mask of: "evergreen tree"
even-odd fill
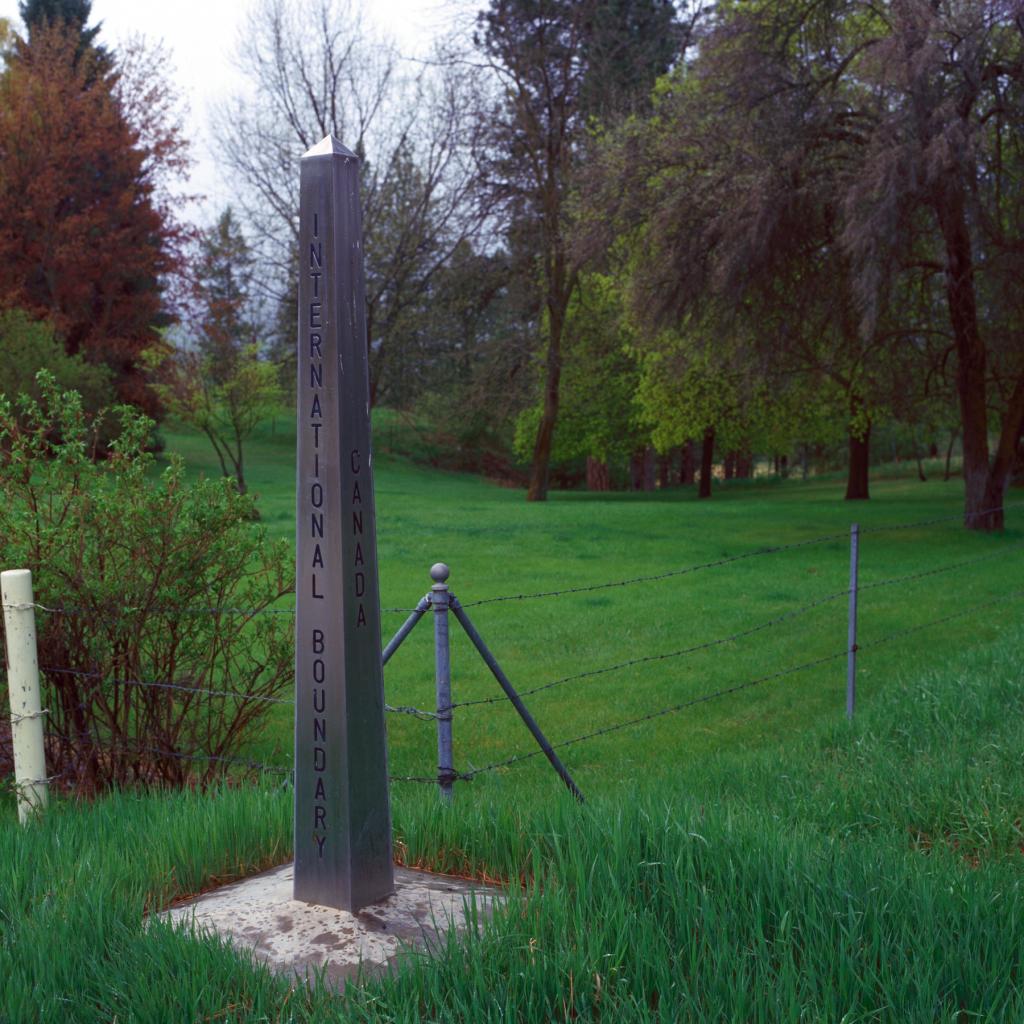
[[[232,209],[229,205],[210,229],[203,233],[195,272],[198,303],[197,345],[203,356],[209,361],[211,377],[219,384],[231,376],[240,353],[247,347],[256,343],[259,335],[254,312],[252,290],[254,261],[249,245]]]
[[[492,109],[481,109],[479,123],[481,186],[489,209],[505,216],[507,250],[524,252],[523,273],[534,285],[537,328],[543,350],[542,403],[533,444],[528,500],[545,500],[559,407],[563,363],[569,354],[566,324],[580,269],[568,247],[569,195],[582,160],[588,117],[609,118],[640,103],[674,58],[680,38],[672,5],[658,0],[493,0],[478,16],[474,42],[502,83],[501,99]]]
[[[584,115],[606,121],[620,114],[648,108],[650,94],[656,79],[670,70],[680,51],[683,35],[674,4],[667,0],[601,0],[594,5],[582,48],[582,55],[586,70],[582,85],[580,101]]]
[[[260,353],[260,326],[252,292],[254,262],[250,246],[230,207],[201,236],[194,265],[195,304],[190,326],[193,338],[177,347],[162,364],[152,361],[162,380],[155,387],[169,411],[204,432],[218,456],[224,476],[233,477],[240,494],[247,491],[244,462],[244,444],[262,420],[277,409],[280,399],[277,368]]]
[[[36,24],[28,41],[20,41],[0,78],[0,309],[21,307],[33,318],[49,320],[70,355],[80,354],[88,362],[106,364],[114,373],[120,399],[157,412],[139,367],[142,352],[160,342],[156,327],[168,322],[169,306],[164,293],[179,268],[180,231],[165,182],[183,168],[185,145],[174,120],[173,95],[142,52],[119,53],[114,72],[107,72],[94,48],[82,52],[77,31],[65,23]]]
[[[19,12],[29,34],[30,41],[35,30],[52,26],[67,28],[78,33],[77,55],[80,56],[89,49],[100,59],[103,70],[110,70],[110,56],[104,48],[96,43],[96,38],[102,28],[101,23],[87,28],[91,14],[92,0],[20,0]]]
[[[567,248],[566,227],[569,180],[578,152],[583,122],[579,102],[584,69],[579,56],[594,4],[557,0],[494,0],[479,15],[475,44],[496,70],[504,86],[502,100],[495,108],[480,111],[479,132],[485,150],[480,159],[486,201],[505,214],[510,244],[516,231],[527,236],[532,275],[538,282],[538,305],[544,338],[543,405],[533,448],[528,500],[546,500],[553,439],[559,412],[563,335],[568,308],[576,283],[576,271]]]

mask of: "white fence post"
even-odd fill
[[[31,572],[27,570],[0,571],[0,594],[2,598],[6,645],[11,725],[19,821],[24,824],[47,804],[47,788],[43,725],[43,712],[41,705],[35,619]]]

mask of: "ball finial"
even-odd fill
[[[445,583],[449,577],[450,571],[449,567],[444,562],[438,562],[433,565],[430,570],[430,577],[437,583]]]

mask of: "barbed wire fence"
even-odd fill
[[[859,581],[859,544],[862,536],[922,529],[963,519],[959,515],[863,528],[854,525],[849,533],[829,533],[790,543],[763,547],[657,573],[527,593],[506,594],[462,603],[447,587],[448,567],[440,563],[431,568],[432,588],[415,606],[381,608],[384,613],[408,615],[381,654],[385,665],[429,610],[435,622],[435,707],[385,703],[385,713],[434,723],[438,733],[438,764],[434,774],[388,776],[392,782],[437,785],[443,797],[451,800],[454,782],[465,782],[545,755],[573,796],[582,801],[583,795],[557,752],[839,661],[847,659],[847,716],[854,717],[857,655],[953,621],[1021,599],[1024,587],[861,643],[857,640],[858,597],[879,589],[898,587],[1007,558],[1024,551],[1024,541],[1000,545],[996,551],[866,583]],[[732,633],[672,650],[646,654],[543,681],[518,692],[476,629],[466,610],[486,605],[554,599],[609,589],[649,585],[691,574],[722,569],[741,561],[850,540],[850,584]],[[848,602],[848,644],[830,653],[726,685],[712,691],[550,742],[522,699],[648,664],[673,662],[754,636],[800,619],[845,598]],[[454,712],[509,703],[515,709],[538,745],[483,765],[457,770],[452,756]],[[294,698],[196,686],[185,680],[120,678],[100,672],[57,665],[40,665],[38,672],[91,679],[110,687],[143,688],[221,700],[252,701],[268,705],[294,705]],[[503,692],[464,700],[452,699],[447,614],[455,616]],[[295,776],[292,765],[268,764],[241,757],[169,749],[156,745],[121,742],[119,753],[182,761],[236,774],[281,776],[286,783]],[[10,784],[22,807],[45,802],[45,787],[69,778],[70,769],[47,774],[44,766],[32,775]],[[150,610],[170,614],[231,615],[245,620],[260,615],[293,615],[294,608],[187,607]],[[10,684],[12,738],[18,728],[42,728],[50,710],[40,707],[16,709]],[[53,615],[81,615],[86,610],[27,601],[7,601],[3,605],[6,625],[8,612],[40,612]],[[111,617],[129,613],[133,609],[112,607],[100,610]]]

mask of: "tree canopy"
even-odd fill
[[[505,234],[524,252],[523,266],[536,288],[542,403],[532,450],[528,500],[545,500],[549,488],[549,467],[560,408],[566,322],[579,271],[568,243],[570,192],[586,143],[587,118],[605,118],[645,97],[658,74],[667,69],[676,55],[674,7],[647,0],[493,0],[478,16],[474,44],[500,85],[492,103],[481,106],[478,116],[479,188],[491,208],[501,210]]]
[[[166,176],[178,173],[185,167],[185,142],[167,106],[166,84],[149,70],[144,80],[127,52],[111,72],[96,49],[80,50],[77,30],[58,22],[36,23],[28,41],[19,41],[0,78],[0,309],[17,307],[51,323],[70,355],[80,354],[88,361],[110,367],[121,398],[148,409],[155,408],[138,363],[141,352],[159,342],[158,327],[172,316],[168,287],[182,266],[180,246],[183,234],[166,191]]]
[[[19,4],[19,12],[23,22],[28,29],[30,39],[33,32],[52,27],[62,27],[78,34],[78,49],[80,53],[96,46],[96,39],[101,29],[101,25],[88,26],[92,13],[92,0],[22,0]]]
[[[851,474],[847,497],[866,497],[867,446],[872,420],[948,381],[951,355],[963,433],[967,524],[985,529],[1001,526],[1003,493],[1024,422],[1024,346],[1020,346],[1021,141],[1022,32],[1011,6],[974,0],[949,5],[918,0],[878,6],[851,0],[806,3],[762,0],[721,6],[704,24],[697,55],[660,83],[653,116],[631,119],[610,137],[585,190],[581,250],[592,258],[625,234],[635,256],[628,271],[634,308],[651,333],[684,322],[703,326],[693,336],[734,335],[733,324],[757,323],[757,331],[745,331],[745,364],[757,367],[769,355],[790,374],[825,378],[837,387],[849,421]],[[989,452],[989,430],[999,436],[994,454]]]

